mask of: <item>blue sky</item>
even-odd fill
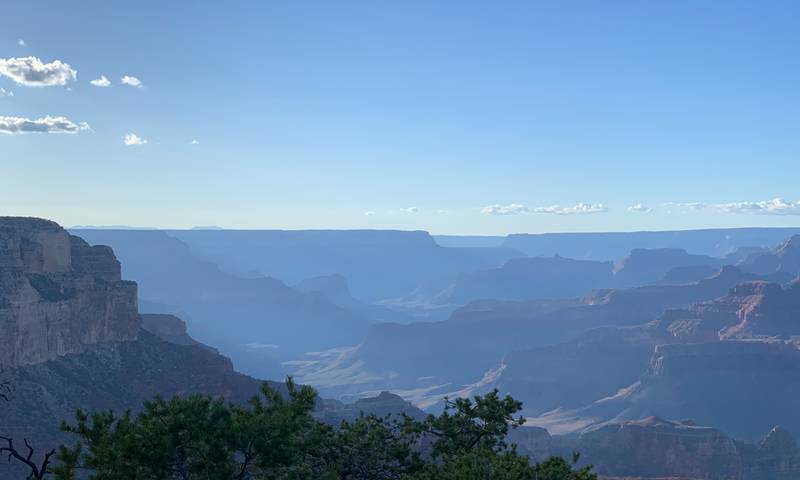
[[[0,116],[0,214],[44,216],[66,224],[120,224],[177,228],[214,224],[231,228],[398,228],[457,234],[799,225],[800,35],[800,2],[587,2],[451,2],[407,1],[313,2],[15,1],[4,2],[0,46]],[[66,77],[49,78],[53,86],[19,85],[19,67],[62,72],[67,63]],[[148,143],[128,146],[122,140],[131,132]],[[75,133],[17,133],[29,127]],[[26,57],[37,57],[43,66],[18,67]],[[141,87],[121,84],[125,75],[140,79]],[[104,75],[112,85],[102,88],[89,83]],[[64,117],[71,124],[53,127],[55,117]]]

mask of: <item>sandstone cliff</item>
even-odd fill
[[[80,238],[72,236],[54,222],[32,218],[0,217],[0,369],[35,364],[67,354],[81,352],[89,345],[106,342],[135,340],[140,327],[136,300],[137,288],[135,283],[121,280],[120,265],[110,248],[102,246],[90,246]]]

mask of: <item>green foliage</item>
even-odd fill
[[[61,446],[58,455],[58,465],[50,470],[56,480],[73,480],[86,477],[77,472],[87,472],[90,479],[170,480],[174,479],[255,480],[269,479],[424,480],[488,479],[511,480],[593,480],[597,477],[587,468],[577,470],[563,459],[554,458],[535,466],[504,442],[508,430],[522,425],[524,419],[515,417],[522,405],[510,397],[501,398],[496,391],[469,399],[447,400],[443,413],[420,422],[406,416],[393,418],[364,415],[335,427],[316,421],[312,415],[317,395],[310,387],[297,388],[289,378],[286,385],[288,394],[283,394],[264,385],[260,396],[253,398],[248,406],[227,405],[223,400],[197,395],[167,399],[157,398],[145,404],[142,412],[136,415],[126,412],[117,417],[113,412],[93,413],[77,412],[74,424],[63,424],[62,429],[77,436],[78,442],[73,447]]]
[[[492,452],[499,452],[505,450],[507,446],[504,440],[510,427],[515,428],[523,424],[523,417],[514,418],[514,414],[521,410],[522,404],[509,396],[501,399],[496,389],[483,397],[475,395],[474,400],[467,398],[459,398],[454,401],[445,398],[445,411],[438,416],[429,415],[422,425],[422,431],[437,438],[433,448],[433,458],[457,456],[474,449],[488,450]]]
[[[352,423],[342,422],[339,428],[333,430],[326,456],[332,463],[332,471],[336,472],[335,478],[348,479],[386,479],[390,480],[405,478],[421,470],[424,464],[420,454],[414,447],[417,443],[419,436],[408,427],[414,422],[406,416],[402,420],[363,414]]]
[[[591,473],[591,467],[586,467],[576,470],[564,459],[560,457],[552,457],[544,462],[535,465],[533,478],[536,480],[597,480],[597,474]],[[577,463],[579,457],[576,453],[573,459],[573,463]]]

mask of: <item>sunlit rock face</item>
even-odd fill
[[[120,265],[110,248],[102,246],[90,246],[80,238],[71,235],[54,222],[32,218],[0,217],[0,369],[39,363],[67,354],[81,352],[88,345],[105,342],[135,340],[140,327],[140,321],[137,310],[137,288],[135,283],[121,280]]]

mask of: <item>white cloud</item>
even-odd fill
[[[647,213],[652,211],[652,208],[646,206],[641,203],[638,203],[631,206],[626,209],[630,212]]]
[[[508,205],[501,205],[497,204],[495,205],[487,206],[482,209],[482,213],[492,215],[515,215],[531,213],[530,209],[524,205],[512,203]]]
[[[18,43],[18,45],[23,47],[26,46],[26,42],[22,39],[19,39],[17,43]]]
[[[364,211],[364,215],[368,217],[376,215],[376,212],[374,211],[366,211],[365,213]]]
[[[101,75],[100,78],[95,79],[88,82],[92,85],[99,87],[109,87],[111,84],[110,80],[104,75]]]
[[[124,144],[128,146],[134,146],[147,144],[148,142],[147,140],[140,137],[134,133],[129,133],[125,135],[123,140]]]
[[[435,212],[438,214],[445,215],[450,213],[450,211],[446,209],[440,209]]]
[[[603,203],[593,204],[579,203],[571,207],[562,207],[558,205],[537,208],[532,210],[532,213],[542,213],[560,215],[585,214],[603,213],[608,211],[608,209]]]
[[[70,65],[57,60],[45,64],[38,57],[29,57],[0,59],[0,75],[5,76],[11,79],[19,85],[39,87],[48,86],[62,86],[71,81],[75,81],[77,77],[77,71],[73,69]]]
[[[6,116],[0,116],[0,133],[11,134],[42,133],[65,133],[72,134],[91,129],[87,123],[75,123],[63,116],[57,117],[47,116],[43,118],[32,120],[27,118]]]
[[[579,203],[571,207],[563,207],[556,205],[543,207],[531,208],[524,205],[512,203],[508,205],[495,205],[484,207],[482,213],[493,215],[510,215],[533,214],[547,214],[562,215],[585,214],[603,213],[608,211],[607,207],[602,203],[594,204]]]
[[[0,88],[0,98],[5,97],[13,97],[14,95],[13,91],[7,90],[1,87]]]
[[[416,214],[420,212],[420,209],[417,207],[414,206],[406,208],[403,210],[407,213]]]
[[[121,79],[121,83],[125,85],[127,85],[138,88],[142,88],[142,82],[137,77],[125,75]]]
[[[788,201],[782,198],[776,198],[771,200],[722,203],[717,203],[713,204],[697,202],[687,203],[671,203],[665,205],[682,207],[694,210],[700,210],[711,211],[721,213],[746,214],[775,215],[800,215],[800,201],[794,202]]]
[[[197,139],[193,139],[190,143],[192,145],[198,145],[200,143]]]

